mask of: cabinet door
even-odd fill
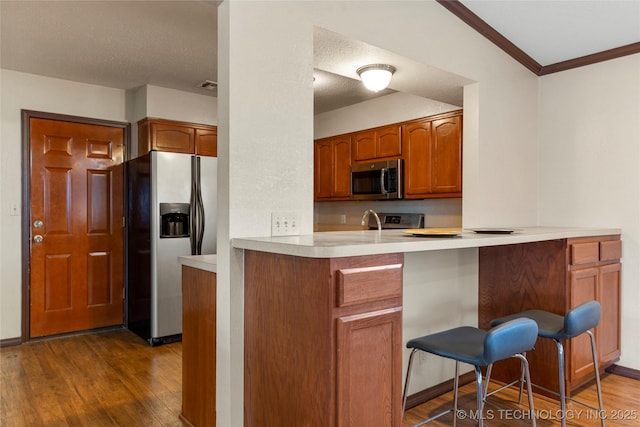
[[[597,339],[600,367],[606,366],[617,360],[620,356],[620,309],[621,287],[621,263],[606,265],[599,268],[598,299],[601,304],[602,311],[601,318],[598,328],[598,341]]]
[[[217,157],[217,127],[212,129],[195,129],[195,150],[196,154],[204,156],[208,156]]]
[[[157,123],[151,123],[151,150],[164,151],[183,153],[195,153],[195,128],[171,124]]]
[[[396,125],[391,125],[376,130],[376,157],[379,158],[398,157],[402,154],[400,134],[400,126]]]
[[[374,130],[368,130],[353,134],[353,161],[359,161],[375,159],[377,157],[376,148],[376,134]]]
[[[566,354],[570,354],[568,381],[574,384],[582,380],[593,376],[593,361],[590,340],[586,333],[571,340],[569,349]],[[570,272],[571,282],[571,308],[575,307],[590,300],[597,300],[598,296],[597,288],[598,290],[599,269],[595,267],[574,270]],[[596,328],[596,340],[598,340],[598,332]]]
[[[402,364],[402,314],[401,307],[337,318],[337,426],[397,427],[401,426]]]
[[[427,120],[423,120],[404,125],[402,138],[404,147],[404,181],[405,187],[404,192],[406,198],[422,198],[427,194],[431,192],[431,168],[430,164],[431,152],[431,122]]]
[[[349,136],[342,136],[333,140],[332,147],[333,164],[332,181],[332,192],[331,196],[337,198],[348,198],[351,194],[351,140]]]
[[[333,149],[331,139],[322,140],[316,141],[314,148],[314,187],[315,199],[326,199],[331,198],[332,189],[333,163]]]
[[[453,117],[432,121],[432,148],[431,153],[432,159],[431,166],[431,191],[434,193],[460,193],[462,190],[462,172],[461,174],[462,148],[461,116],[455,116]]]

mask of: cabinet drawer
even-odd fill
[[[584,264],[591,263],[599,261],[599,242],[594,242],[576,243],[571,245],[571,265]]]
[[[338,287],[337,306],[342,307],[387,299],[392,298],[401,297],[402,293],[402,264],[389,264],[391,265],[346,269],[342,269],[337,272],[337,283]]]
[[[615,240],[613,241],[604,241],[600,242],[600,261],[611,261],[620,259],[622,254],[622,247],[621,240]]]

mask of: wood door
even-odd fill
[[[217,157],[217,127],[210,128],[195,128],[195,140],[196,154],[204,156],[208,156]]]
[[[621,329],[620,324],[621,279],[621,263],[616,263],[603,266],[599,268],[598,289],[598,299],[601,305],[602,314],[598,328],[598,344],[599,362],[602,368],[616,361],[620,356],[621,340],[620,333]]]
[[[332,198],[349,198],[351,194],[351,138],[347,135],[334,138],[332,145],[333,164],[332,183]]]
[[[402,154],[400,132],[400,125],[390,125],[376,130],[376,157],[379,158],[398,157]]]
[[[401,306],[384,310],[337,318],[337,426],[343,427],[362,426],[397,427],[401,426],[402,364],[402,312]]]
[[[376,144],[376,134],[375,130],[367,130],[359,132],[353,134],[353,146],[352,153],[354,161],[362,161],[375,159],[377,155]]]
[[[30,250],[30,338],[123,324],[123,166],[124,128],[36,118],[30,118],[30,147],[31,161],[30,184],[31,241]]]
[[[431,192],[431,122],[428,120],[420,120],[415,122],[404,124],[402,134],[404,157],[404,180],[405,188],[404,190],[406,198],[422,198]]]
[[[462,170],[461,166],[462,158],[462,145],[461,118],[457,116],[432,121],[432,146],[431,153],[432,157],[431,180],[431,192],[436,193],[460,193],[462,190]]]
[[[333,181],[333,151],[331,139],[323,139],[315,142],[314,147],[314,195],[316,200],[321,199],[326,199],[331,198]]]
[[[593,377],[593,361],[590,340],[587,334],[583,334],[570,340],[570,342],[565,351],[570,359],[567,391],[580,382]],[[597,295],[599,269],[595,267],[573,270],[570,274],[571,280],[570,284],[571,290],[571,308],[592,300],[597,300],[598,294]],[[597,341],[599,338],[599,334],[597,328],[594,332]]]

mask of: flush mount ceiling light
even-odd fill
[[[370,65],[362,66],[356,70],[366,88],[375,92],[385,89],[390,84],[391,77],[396,70],[393,66],[385,64],[372,64]]]

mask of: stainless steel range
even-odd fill
[[[378,213],[381,223],[382,229],[405,229],[424,228],[424,214],[404,213]],[[369,229],[377,229],[377,222],[374,215],[369,215],[368,224]]]

